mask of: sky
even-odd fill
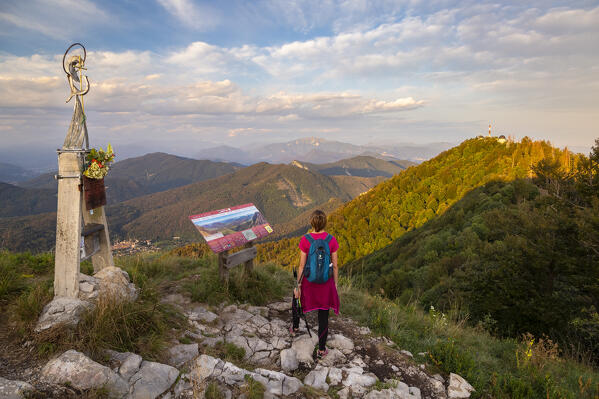
[[[65,103],[70,91],[61,64],[62,54],[71,43],[82,42],[87,49],[86,72],[92,87],[84,99],[91,145],[104,146],[110,141],[118,155],[161,151],[188,156],[215,145],[250,146],[312,136],[359,144],[456,142],[485,133],[492,123],[493,133],[550,140],[554,145],[588,149],[599,136],[599,1],[524,1],[375,0],[255,1],[142,0],[1,0],[0,11],[0,157],[10,160],[41,154],[55,157],[54,150],[63,143],[73,109],[73,102]]]

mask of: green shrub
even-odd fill
[[[15,312],[19,319],[26,324],[30,324],[37,320],[45,304],[52,300],[53,296],[51,280],[46,280],[32,287],[30,287],[19,296],[15,302]]]
[[[239,347],[232,343],[224,343],[224,356],[225,360],[235,363],[242,361],[244,358],[246,353],[244,348]]]
[[[245,382],[241,389],[248,399],[262,399],[266,390],[264,386],[259,382],[255,380],[247,374],[244,378]]]
[[[429,357],[432,363],[448,374],[452,372],[456,373],[465,378],[472,384],[474,382],[475,376],[474,372],[476,368],[473,358],[466,352],[458,348],[454,339],[450,338],[446,340],[437,342],[436,344],[429,349]]]
[[[121,352],[135,352],[145,359],[161,361],[162,352],[166,349],[170,341],[170,335],[173,329],[181,330],[186,327],[186,321],[183,315],[173,307],[155,300],[149,300],[139,299],[133,302],[117,301],[109,297],[99,298],[96,307],[84,314],[79,324],[74,330],[57,326],[38,335],[38,347],[49,347],[48,344],[53,344],[55,351],[74,348],[89,355],[95,359],[101,360],[105,349],[110,349]]]
[[[38,277],[43,277],[47,275],[53,270],[54,258],[52,254],[48,253],[43,253],[34,255],[28,252],[22,253],[16,253],[0,250],[0,301],[5,301],[10,299],[20,292],[24,290],[32,283],[36,282]]]
[[[281,299],[285,295],[291,292],[293,279],[289,273],[273,265],[256,266],[253,271],[248,274],[242,266],[230,271],[228,281],[224,283],[220,281],[216,264],[201,269],[200,273],[191,280],[184,284],[184,289],[189,292],[193,301],[209,303],[214,305],[225,302],[237,302],[250,303],[254,305],[264,305],[269,302]]]
[[[205,393],[205,399],[224,399],[225,396],[223,394],[220,390],[217,383],[213,382],[211,382],[207,387]]]

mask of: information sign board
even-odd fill
[[[260,212],[252,203],[190,216],[190,220],[194,224],[208,244],[213,252],[217,253],[237,247],[242,246],[251,241],[265,237],[274,231]]]

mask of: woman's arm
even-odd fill
[[[338,281],[338,256],[337,251],[336,251],[331,254],[331,259],[333,264],[334,278],[335,285],[337,285]]]
[[[302,275],[303,271],[307,258],[307,254],[300,250],[300,261],[298,271],[298,284],[301,284]]]

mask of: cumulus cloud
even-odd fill
[[[92,75],[92,88],[85,99],[97,110],[104,112],[143,112],[155,115],[184,114],[255,115],[275,115],[289,121],[302,118],[334,118],[409,110],[422,106],[424,102],[411,97],[389,100],[369,98],[356,93],[344,92],[327,92],[297,93],[282,91],[268,95],[249,95],[238,85],[228,79],[218,80],[189,79],[189,75],[184,74],[185,67],[180,67],[181,74],[171,68],[172,79],[163,79],[162,74],[147,74],[151,64],[160,69],[161,58],[151,53],[126,51],[122,53],[102,52],[90,53],[88,59],[95,60],[88,70]],[[18,107],[57,108],[68,93],[65,77],[56,73],[57,57],[18,57],[6,56],[0,59],[0,88],[0,107]],[[178,55],[165,58],[165,63],[171,66]],[[36,65],[30,65],[34,60]]]
[[[250,41],[227,46],[197,39],[181,46],[164,49],[117,51],[92,51],[88,53],[88,71],[93,87],[86,99],[90,108],[112,116],[104,121],[106,130],[125,125],[127,130],[160,128],[173,134],[223,134],[238,138],[255,136],[259,133],[280,132],[283,126],[294,132],[336,130],[338,125],[350,131],[361,123],[369,129],[391,131],[399,126],[414,126],[414,120],[400,125],[401,120],[418,114],[422,127],[434,121],[437,130],[441,117],[447,126],[464,126],[463,119],[482,126],[503,110],[510,109],[510,118],[516,122],[526,119],[525,110],[560,110],[563,114],[589,109],[595,105],[599,79],[599,54],[595,49],[599,36],[599,7],[590,8],[586,5],[553,8],[542,1],[534,1],[528,5],[517,3],[453,2],[386,1],[362,2],[335,1],[279,2],[264,0],[242,5],[255,14],[265,9],[302,34],[289,41],[272,40],[270,45],[259,45]],[[0,57],[0,106],[6,108],[53,109],[60,106],[68,94],[58,55],[19,56],[3,53]],[[203,30],[222,22],[215,11],[188,0],[156,0],[164,9],[192,30]],[[14,2],[0,12],[0,19],[12,25],[25,24],[17,19],[25,17],[24,8]],[[34,26],[38,19],[42,27],[31,29],[49,29],[38,16],[26,21]],[[94,6],[101,19],[108,15],[98,7]],[[59,1],[62,10],[72,1]]]

